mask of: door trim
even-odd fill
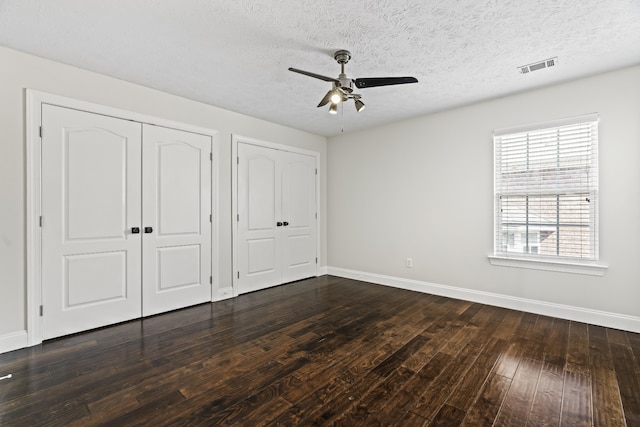
[[[27,346],[33,346],[42,343],[42,319],[40,315],[40,306],[42,302],[42,288],[41,267],[42,259],[41,246],[42,242],[40,225],[41,205],[41,147],[40,128],[42,121],[42,104],[48,104],[133,121],[201,134],[212,137],[212,163],[211,186],[212,190],[211,209],[213,216],[211,232],[212,295],[216,295],[215,289],[219,286],[219,269],[217,263],[219,251],[219,225],[218,204],[219,190],[218,186],[219,160],[219,136],[217,130],[196,126],[120,109],[25,88],[25,115],[26,195],[26,320]]]
[[[237,197],[238,185],[238,178],[237,174],[238,162],[238,144],[241,143],[249,144],[276,150],[312,156],[315,160],[316,176],[315,182],[316,198],[316,252],[318,259],[316,266],[316,276],[320,275],[321,255],[321,234],[320,185],[320,153],[291,146],[257,139],[234,134],[231,134],[231,143],[232,153],[231,157],[232,175],[232,280],[232,289],[226,288],[218,290],[224,296],[220,299],[239,296],[238,282],[238,223],[237,219],[238,211],[238,201]]]

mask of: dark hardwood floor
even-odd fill
[[[332,277],[324,276],[249,294],[232,300],[198,306],[47,342],[40,346],[0,355],[0,377],[12,373],[12,378],[0,381],[0,426],[170,425],[175,426],[259,425],[430,426],[640,426],[640,335],[612,329]]]

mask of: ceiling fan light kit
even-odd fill
[[[378,77],[350,79],[345,73],[345,65],[351,58],[351,53],[346,50],[339,50],[334,53],[334,58],[341,67],[341,72],[337,78],[333,78],[310,72],[294,68],[290,68],[287,70],[325,81],[331,82],[333,86],[322,99],[318,105],[320,107],[330,103],[329,113],[333,114],[337,114],[337,105],[350,99],[354,99],[354,104],[357,112],[361,111],[365,108],[365,104],[361,99],[361,95],[353,92],[354,86],[359,89],[363,89],[371,87],[395,85],[411,83],[416,83],[419,81],[414,77]]]

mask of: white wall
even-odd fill
[[[385,276],[380,282],[404,283],[415,289],[434,290],[428,284],[445,285],[444,294],[462,290],[461,296],[493,295],[493,301],[523,299],[544,306],[561,305],[588,314],[579,318],[599,323],[593,310],[607,312],[605,317],[630,316],[634,328],[640,327],[640,153],[640,65],[622,70],[430,115],[365,131],[330,138],[328,149],[328,236],[329,272],[367,278]],[[569,117],[594,112],[600,116],[600,259],[610,267],[602,277],[495,266],[490,265],[487,257],[493,251],[493,130]],[[405,268],[406,257],[413,257],[413,269]]]
[[[326,266],[326,223],[325,219],[326,183],[326,138],[285,127],[158,91],[0,47],[0,136],[0,351],[18,334],[24,334],[26,322],[25,241],[25,88],[32,89],[144,114],[218,130],[220,144],[219,175],[220,253],[216,264],[219,269],[220,287],[231,286],[231,133],[319,152],[321,159],[321,243],[320,266]]]

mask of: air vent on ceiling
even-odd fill
[[[557,57],[552,57],[552,58],[521,66],[517,67],[520,73],[524,74],[542,69],[551,67],[556,66],[558,62]]]

